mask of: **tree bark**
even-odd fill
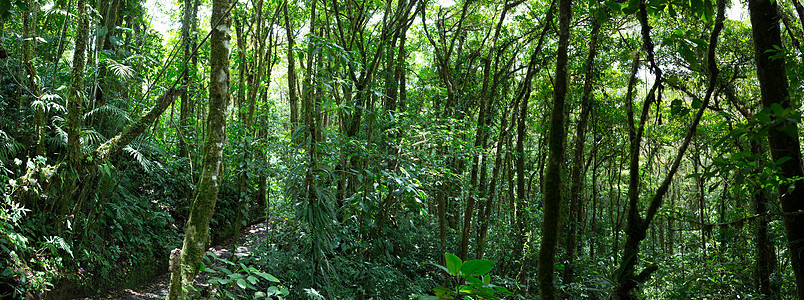
[[[178,156],[183,158],[188,157],[190,130],[189,118],[191,113],[193,104],[191,102],[192,88],[189,88],[191,79],[190,71],[192,66],[193,73],[195,70],[195,64],[191,64],[193,53],[195,36],[194,33],[197,10],[196,1],[190,0],[184,0],[184,16],[182,24],[182,32],[181,34],[183,46],[184,56],[183,70],[181,76],[184,84],[188,84],[188,89],[181,94],[181,100],[179,116],[179,134],[182,137],[178,146]]]
[[[482,196],[482,191],[478,188],[479,182],[478,182],[480,163],[485,151],[485,147],[484,143],[488,129],[486,123],[487,106],[492,101],[490,84],[492,71],[491,68],[491,63],[496,53],[496,45],[507,11],[511,8],[506,1],[503,8],[498,22],[484,63],[483,72],[483,80],[479,104],[476,133],[474,144],[474,151],[478,152],[474,155],[472,167],[470,175],[470,184],[472,187],[465,208],[459,256],[465,262],[468,256],[468,249],[472,217],[474,216],[474,207],[478,197]]]
[[[762,107],[773,109],[771,116],[772,124],[768,132],[768,138],[772,160],[777,161],[783,158],[790,158],[779,165],[783,177],[787,179],[799,178],[804,176],[797,123],[786,118],[783,111],[794,110],[789,95],[784,56],[777,56],[784,47],[781,38],[777,2],[768,0],[749,0],[749,7],[753,36],[758,78],[760,85]],[[795,180],[794,182],[784,181],[779,185],[779,191],[788,248],[797,288],[797,298],[804,299],[804,262],[801,257],[804,252],[804,215],[800,213],[804,208],[804,180]]]
[[[549,300],[556,299],[556,293],[554,279],[555,256],[562,198],[561,187],[562,183],[561,166],[565,150],[565,105],[568,88],[568,54],[570,31],[570,24],[572,16],[571,0],[558,0],[559,20],[558,44],[552,110],[550,115],[549,136],[548,134],[549,155],[543,183],[544,203],[541,246],[539,252],[538,275],[538,283],[541,299]]]
[[[27,83],[28,93],[27,93],[35,113],[35,137],[36,143],[34,156],[40,156],[45,155],[45,113],[44,104],[34,104],[42,100],[39,99],[40,93],[36,67],[33,63],[33,59],[36,46],[36,39],[37,35],[36,30],[38,26],[37,15],[39,9],[34,0],[25,0],[27,9],[22,13],[23,33],[23,63],[28,79]]]
[[[76,16],[77,25],[75,43],[75,48],[73,56],[73,63],[71,75],[70,91],[67,103],[67,111],[66,130],[68,138],[67,145],[67,155],[72,168],[79,170],[82,158],[81,141],[80,142],[81,135],[83,112],[82,106],[84,95],[84,71],[89,27],[86,0],[78,0]]]
[[[290,0],[286,0],[282,6],[287,42],[287,51],[288,69],[287,73],[288,79],[288,92],[290,113],[291,133],[294,131],[299,122],[298,111],[298,97],[296,89],[297,85],[297,81],[294,50],[295,44],[293,33],[288,12],[288,5]]]
[[[646,7],[644,0],[640,6],[640,20],[642,24],[643,45],[652,69],[656,75],[655,83],[648,94],[642,109],[639,127],[634,129],[634,118],[632,104],[633,100],[630,87],[627,95],[629,122],[629,137],[631,141],[630,152],[630,177],[628,193],[628,209],[626,222],[626,239],[620,264],[615,273],[617,285],[611,297],[618,299],[635,299],[631,292],[638,284],[648,280],[650,276],[658,267],[654,265],[649,265],[638,274],[634,273],[638,260],[640,243],[647,237],[647,232],[653,219],[662,205],[665,196],[696,130],[717,86],[718,71],[715,55],[719,34],[723,28],[723,22],[725,18],[725,0],[718,0],[717,7],[717,16],[710,37],[707,54],[708,86],[702,105],[695,115],[678,150],[667,174],[660,185],[653,194],[644,218],[640,215],[639,200],[639,157],[640,143],[648,116],[648,111],[651,104],[661,99],[662,74],[653,58],[653,44],[650,38]],[[633,72],[637,70],[635,61]]]
[[[184,291],[194,280],[199,271],[200,262],[204,254],[208,240],[209,228],[209,222],[214,212],[219,186],[222,179],[221,168],[222,154],[225,140],[226,112],[229,100],[229,47],[231,18],[229,13],[231,8],[231,0],[213,0],[211,20],[210,61],[209,109],[206,127],[206,137],[204,145],[204,157],[202,165],[202,174],[199,180],[185,230],[185,236],[181,253],[181,280],[179,285],[171,284],[170,288],[169,299],[175,299],[184,298]]]
[[[573,275],[573,264],[577,243],[578,228],[580,220],[580,212],[582,205],[582,200],[580,196],[585,179],[584,168],[584,156],[586,137],[586,129],[588,121],[590,108],[590,102],[594,72],[594,67],[595,57],[597,53],[597,39],[601,24],[600,20],[592,12],[592,27],[589,38],[589,50],[585,63],[584,69],[585,76],[583,90],[580,103],[581,111],[576,128],[576,137],[573,155],[573,163],[571,171],[571,184],[569,201],[570,211],[568,223],[568,228],[565,246],[565,267],[562,277],[562,284],[571,284]]]

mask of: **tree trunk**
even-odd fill
[[[503,8],[500,18],[498,22],[484,63],[483,72],[483,81],[481,93],[478,105],[479,109],[474,147],[475,154],[470,175],[470,184],[472,187],[465,208],[459,256],[465,262],[468,256],[468,249],[471,225],[472,218],[474,214],[474,207],[478,197],[481,197],[482,190],[477,188],[479,184],[478,177],[480,165],[480,161],[484,154],[485,150],[485,139],[488,129],[486,123],[487,106],[490,104],[492,98],[490,84],[492,72],[491,67],[491,63],[496,53],[496,44],[507,12],[511,7],[506,3]]]
[[[180,258],[181,278],[178,285],[172,283],[170,287],[169,300],[184,298],[184,292],[192,283],[199,271],[199,266],[208,242],[209,222],[214,212],[219,186],[222,179],[221,166],[223,148],[225,141],[226,112],[229,100],[229,49],[231,17],[229,13],[231,8],[231,0],[213,0],[211,22],[209,107],[201,177],[198,183],[185,230],[185,236]]]
[[[581,98],[581,111],[576,129],[576,136],[571,173],[570,204],[570,213],[568,222],[568,228],[565,247],[565,267],[562,277],[563,284],[571,284],[573,275],[573,264],[577,243],[578,228],[580,220],[580,211],[582,206],[581,191],[585,180],[584,163],[584,154],[586,135],[586,129],[588,121],[590,108],[590,102],[594,72],[594,67],[595,57],[597,53],[597,39],[601,23],[593,12],[592,19],[592,27],[589,38],[589,50],[585,63],[585,75],[583,91]]]
[[[292,134],[299,122],[298,111],[298,97],[296,89],[297,85],[297,78],[295,70],[295,58],[294,49],[295,45],[293,33],[290,22],[290,18],[288,12],[288,5],[290,0],[286,0],[283,5],[283,11],[287,42],[287,51],[288,69],[287,73],[288,81],[288,92],[290,113],[291,131]]]
[[[776,255],[774,247],[769,237],[767,218],[761,217],[757,219],[757,229],[755,238],[756,250],[756,274],[759,284],[759,293],[770,297],[775,294],[779,294],[779,286],[772,284],[770,277],[776,268]],[[768,213],[767,208],[770,202],[765,190],[760,187],[753,187],[757,189],[753,194],[752,199],[754,210],[757,215],[763,215]],[[752,173],[758,177],[762,171],[764,167],[762,163],[763,152],[759,143],[755,140],[751,140],[751,153],[759,158],[755,160],[756,167]]]
[[[87,44],[89,29],[86,0],[78,0],[76,17],[77,25],[75,43],[75,48],[73,56],[73,65],[71,75],[70,93],[67,102],[67,109],[66,130],[68,138],[67,145],[67,155],[72,168],[79,170],[82,157],[81,143],[80,139],[81,135],[83,112],[82,106],[84,95],[84,71],[86,55],[85,54]]]
[[[499,175],[502,164],[503,145],[505,144],[505,139],[509,132],[507,131],[508,121],[508,115],[510,108],[507,106],[502,116],[499,135],[496,148],[495,159],[494,165],[492,171],[492,178],[487,191],[485,191],[487,198],[482,210],[482,219],[479,214],[478,220],[480,227],[478,232],[476,254],[476,259],[482,259],[484,255],[487,242],[487,236],[492,210],[496,196],[497,183],[499,181]]]
[[[571,0],[558,0],[559,18],[559,38],[556,65],[556,74],[554,82],[553,105],[550,117],[548,141],[549,145],[549,155],[543,183],[544,203],[541,246],[539,252],[538,275],[538,283],[541,299],[549,300],[556,299],[556,294],[554,280],[555,255],[558,236],[562,196],[561,191],[562,180],[561,176],[561,165],[563,161],[565,137],[565,105],[568,88],[568,76],[567,72],[570,25],[572,14]]]
[[[627,98],[629,121],[628,129],[631,143],[630,150],[630,178],[628,192],[628,209],[626,222],[626,239],[619,267],[615,273],[617,284],[611,297],[618,299],[634,299],[630,292],[640,284],[648,280],[653,272],[659,268],[655,265],[650,265],[637,274],[635,270],[638,260],[640,243],[646,238],[651,223],[663,203],[666,194],[686,151],[717,86],[718,70],[715,55],[719,34],[723,28],[723,21],[725,17],[725,0],[718,0],[717,7],[717,16],[710,37],[707,55],[709,81],[706,94],[686,133],[667,174],[652,196],[644,218],[641,215],[639,205],[639,167],[640,145],[651,104],[661,100],[662,73],[653,59],[653,43],[650,38],[650,27],[647,23],[647,14],[645,2],[641,3],[639,11],[642,28],[643,42],[651,68],[656,75],[655,83],[649,92],[643,106],[638,129],[634,127],[633,97],[630,83]],[[637,69],[636,58],[632,71],[635,75]]]
[[[45,111],[44,104],[34,104],[40,100],[39,83],[37,79],[37,71],[36,67],[33,63],[33,59],[36,46],[36,28],[38,27],[37,14],[39,9],[34,0],[26,0],[25,2],[27,9],[22,13],[23,33],[23,63],[28,79],[27,84],[29,101],[35,112],[35,137],[36,143],[34,156],[40,156],[45,155]]]
[[[191,72],[191,66],[194,74],[195,70],[195,65],[190,63],[192,60],[194,45],[194,25],[196,18],[197,7],[192,0],[184,0],[184,16],[182,24],[182,32],[181,36],[183,45],[184,57],[183,70],[181,74],[183,84],[190,84],[191,80]],[[190,135],[189,126],[189,119],[192,108],[191,97],[193,89],[189,88],[182,93],[179,116],[179,128],[178,133],[181,137],[178,147],[178,156],[183,158],[188,157],[189,139]]]
[[[782,177],[789,179],[804,177],[797,124],[784,116],[784,112],[797,110],[792,106],[788,91],[788,84],[785,66],[785,60],[783,56],[777,56],[784,47],[781,38],[777,2],[768,0],[749,0],[749,6],[755,52],[755,60],[757,67],[757,75],[760,85],[762,107],[775,109],[771,117],[773,126],[768,130],[768,139],[773,160],[778,161],[783,158],[789,159],[779,165]],[[781,204],[788,248],[797,288],[797,298],[804,299],[804,262],[801,257],[804,252],[804,214],[799,213],[804,209],[804,181],[795,179],[794,183],[787,181],[781,183],[779,187]]]

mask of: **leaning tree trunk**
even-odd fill
[[[619,267],[615,272],[616,280],[616,286],[611,297],[617,299],[635,299],[631,292],[640,284],[648,280],[653,272],[659,268],[655,265],[649,265],[637,274],[635,271],[640,252],[640,244],[647,236],[647,232],[659,209],[663,204],[665,196],[699,124],[717,86],[718,70],[716,62],[715,52],[719,35],[723,27],[723,22],[725,18],[725,0],[719,0],[717,4],[717,17],[710,36],[707,55],[708,87],[701,106],[696,113],[676,154],[668,173],[654,193],[644,217],[641,214],[639,206],[639,151],[650,105],[661,100],[662,71],[656,66],[653,54],[653,43],[650,37],[650,27],[647,22],[647,14],[645,2],[641,3],[639,11],[644,45],[651,68],[656,75],[655,83],[649,92],[643,106],[638,129],[634,127],[633,98],[632,92],[634,76],[637,69],[635,60],[632,76],[627,95],[629,122],[628,129],[631,143],[630,150],[630,175],[628,191],[628,205],[626,231],[626,239]]]
[[[549,300],[556,299],[556,292],[554,282],[554,271],[556,246],[558,238],[558,229],[560,218],[560,210],[562,198],[561,189],[562,180],[561,166],[565,150],[565,115],[564,111],[568,86],[568,53],[570,30],[570,23],[572,15],[571,0],[558,0],[559,18],[559,39],[556,64],[556,73],[553,97],[553,107],[551,112],[548,138],[549,150],[549,156],[545,173],[543,186],[544,192],[544,204],[541,245],[539,252],[538,275],[538,283],[541,299]]]
[[[777,2],[769,0],[749,0],[749,8],[752,27],[758,78],[760,85],[762,106],[766,108],[781,107],[785,112],[797,110],[791,103],[788,92],[788,85],[784,57],[777,55],[783,47],[781,38]],[[788,241],[787,245],[790,253],[792,267],[795,276],[797,289],[797,298],[804,299],[804,263],[801,256],[804,251],[804,215],[800,213],[804,208],[804,180],[795,180],[793,184],[786,180],[779,186],[784,225]],[[771,115],[773,127],[767,133],[773,161],[778,161],[784,158],[788,160],[780,164],[782,176],[789,179],[804,177],[797,124],[784,116],[775,113]]]
[[[211,22],[210,63],[209,111],[207,116],[206,135],[204,146],[204,158],[202,162],[202,174],[199,180],[185,230],[185,236],[180,257],[180,271],[174,272],[170,288],[169,299],[178,299],[184,297],[184,289],[190,285],[199,271],[199,267],[207,242],[209,230],[209,222],[214,212],[220,182],[222,178],[221,169],[222,154],[225,136],[226,112],[229,100],[229,47],[231,18],[229,14],[231,0],[213,0]]]

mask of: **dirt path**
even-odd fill
[[[106,294],[85,298],[78,299],[123,299],[127,300],[154,299],[164,299],[168,294],[168,290],[170,282],[170,274],[165,273],[156,277],[150,282],[131,289],[124,289],[107,292]],[[250,226],[237,241],[235,255],[240,256],[247,256],[251,248],[265,240],[267,231],[266,223],[261,223]],[[231,243],[227,243],[224,245],[217,246],[207,249],[214,253],[219,257],[226,258],[230,257]]]

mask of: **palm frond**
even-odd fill
[[[133,148],[132,145],[127,145],[123,150],[134,158],[142,167],[147,173],[151,173],[153,169],[153,162],[146,157],[142,152],[137,149]]]
[[[55,124],[54,129],[55,135],[46,139],[48,144],[53,147],[61,148],[67,145],[68,136],[66,132],[60,124],[63,124],[63,118],[58,116],[53,118],[54,120],[53,124]]]
[[[95,146],[99,145],[107,140],[107,138],[97,131],[93,129],[84,129],[81,133],[81,144],[87,146],[87,147],[91,146]]]
[[[108,63],[107,68],[111,70],[115,75],[124,79],[129,79],[134,77],[135,73],[134,69],[132,67],[119,62],[113,59],[107,58]]]
[[[92,117],[99,117],[98,115],[111,118],[114,123],[119,124],[128,124],[132,122],[132,121],[128,112],[114,105],[106,104],[95,108],[84,114],[84,118],[85,120]]]

